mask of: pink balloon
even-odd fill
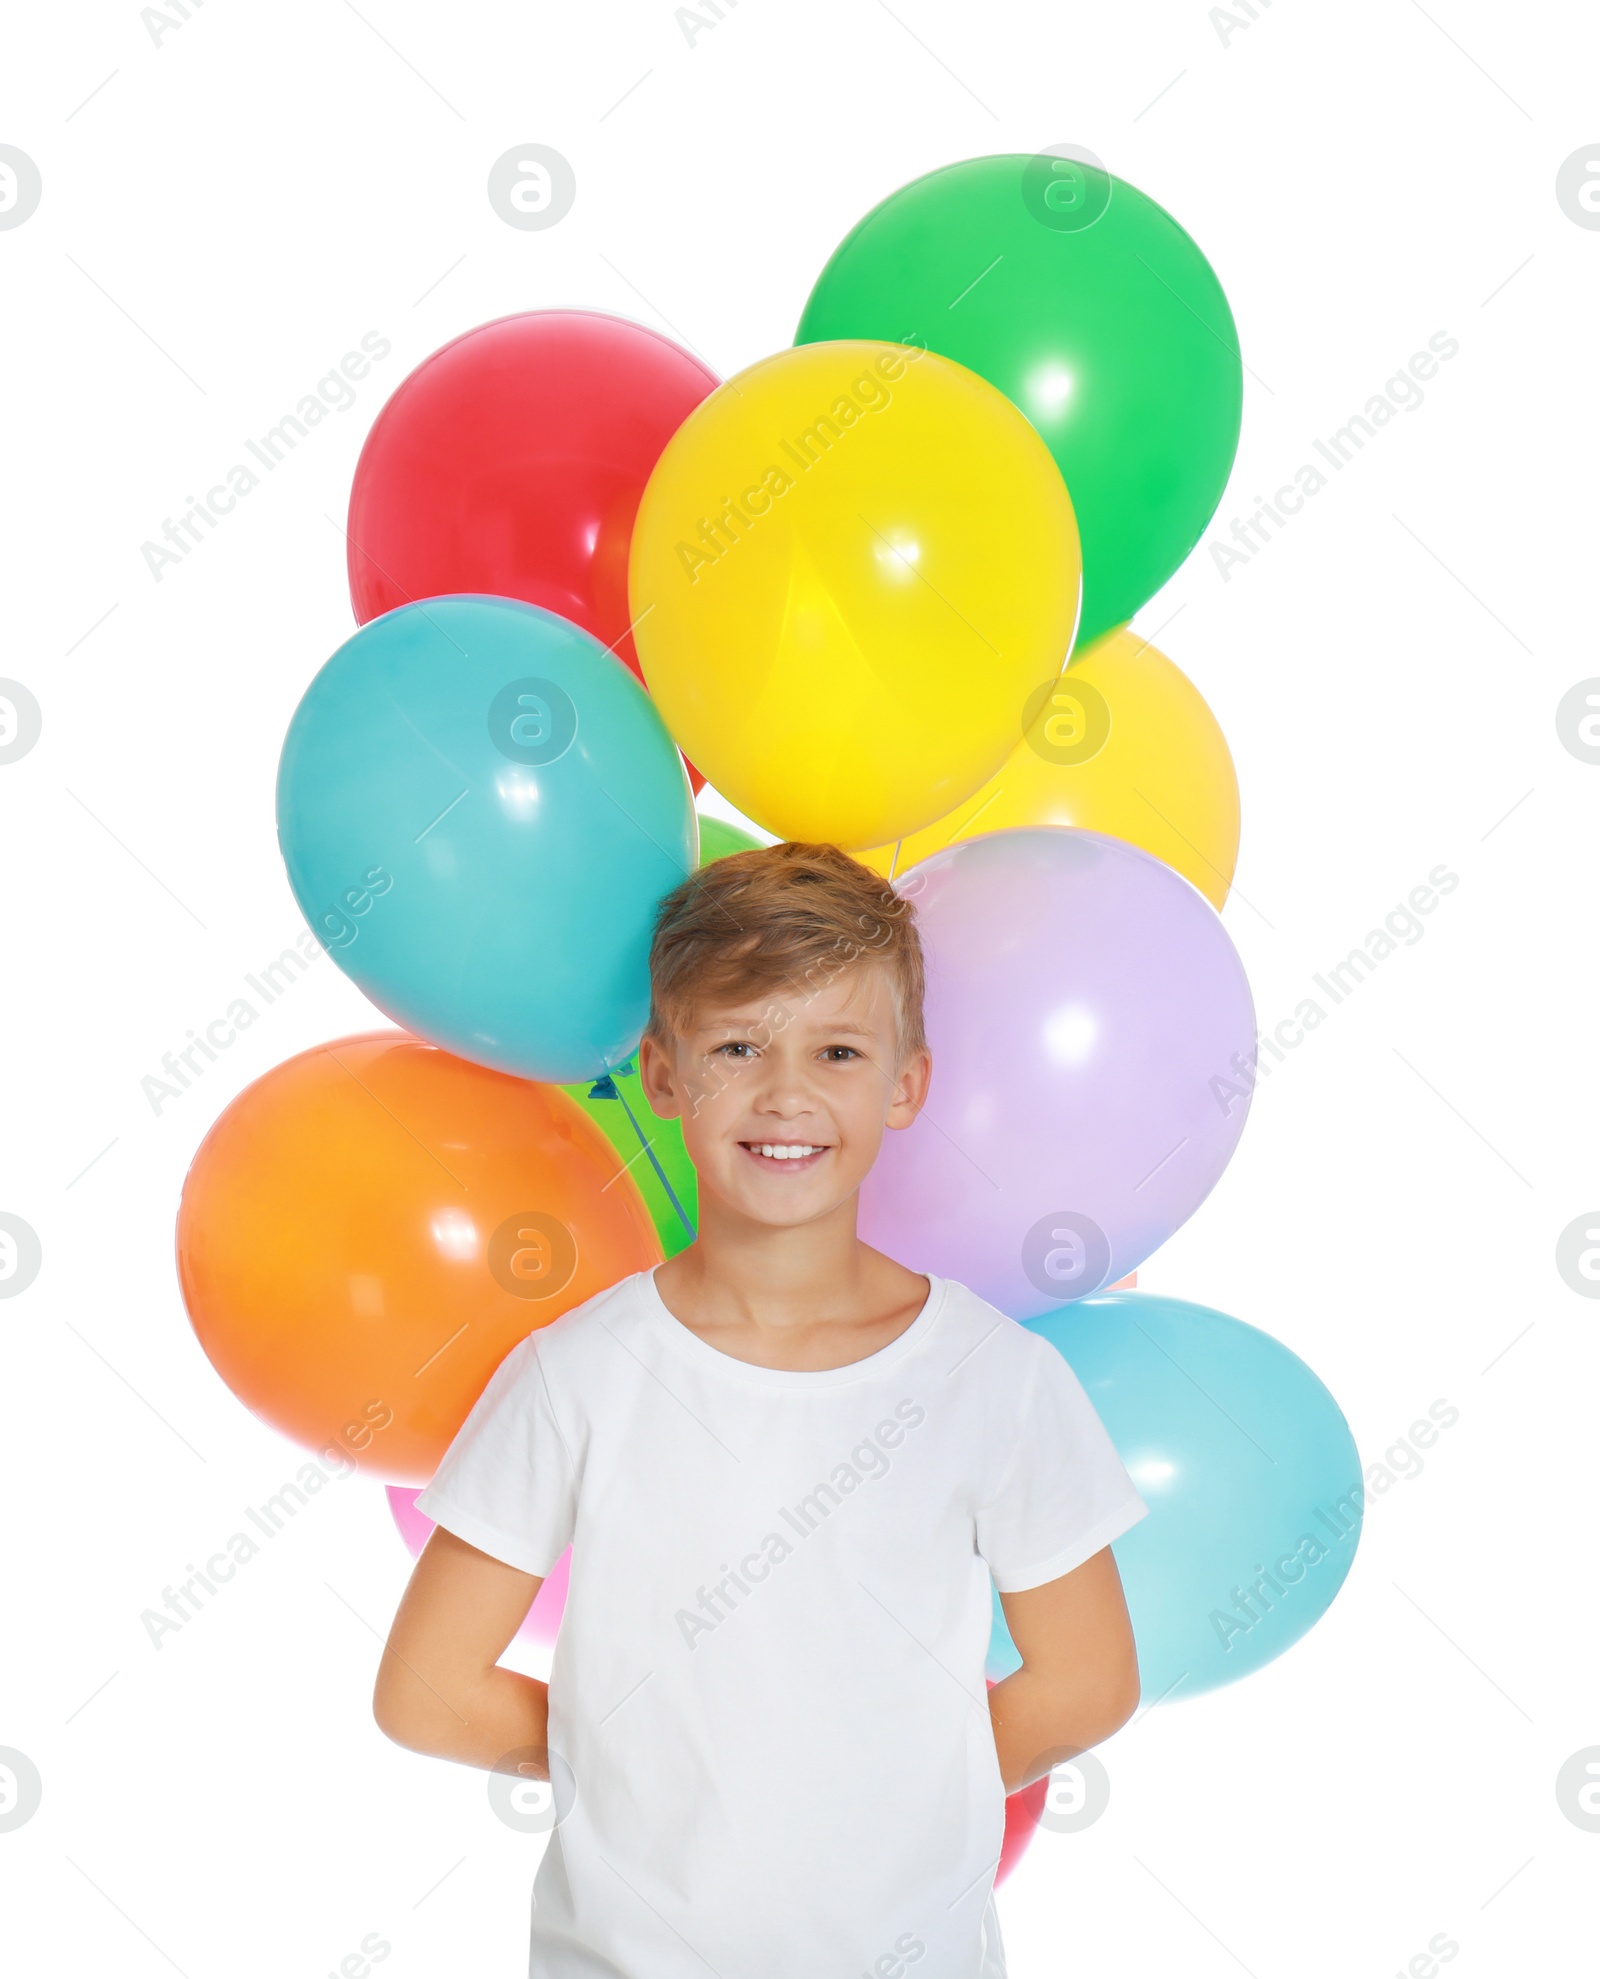
[[[1185,878],[1124,840],[1078,829],[1041,827],[990,832],[944,848],[895,881],[896,891],[914,902],[929,972],[925,1020],[934,1063],[928,1105],[910,1128],[891,1132],[860,1193],[859,1235],[912,1269],[957,1279],[1020,1321],[1122,1279],[1188,1218],[1215,1185],[1236,1145],[1248,1110],[1255,1013],[1242,965],[1214,909]]]
[[[517,1638],[544,1647],[554,1644],[566,1601],[571,1557],[569,1546],[541,1585],[529,1612],[517,1633]],[[415,1508],[415,1501],[421,1489],[391,1485],[386,1487],[388,1503],[397,1528],[413,1559],[419,1557],[435,1524]]]

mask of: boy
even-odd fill
[[[857,1193],[884,1136],[916,1118],[932,1076],[922,1020],[923,960],[910,906],[836,847],[790,843],[722,858],[689,877],[661,903],[651,952],[652,1012],[640,1052],[640,1077],[656,1114],[680,1119],[701,1192],[697,1241],[533,1333],[500,1364],[417,1504],[436,1524],[396,1616],[375,1688],[374,1715],[387,1735],[414,1750],[552,1782],[555,1824],[535,1881],[530,1979],[882,1979],[1004,1979],[993,1893],[1006,1796],[1124,1724],[1139,1697],[1133,1638],[1109,1543],[1147,1511],[1082,1388],[1056,1350],[956,1282],[915,1273],[856,1238]],[[569,1540],[571,1585],[548,1686],[496,1663]],[[986,1695],[991,1574],[1023,1665]]]

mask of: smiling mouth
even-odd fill
[[[740,1142],[740,1147],[754,1160],[771,1170],[796,1171],[808,1169],[816,1164],[830,1149],[826,1145],[807,1142]]]

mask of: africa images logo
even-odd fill
[[[788,465],[773,461],[739,497],[724,496],[713,517],[701,516],[697,526],[698,544],[680,540],[675,547],[678,559],[691,585],[699,579],[701,566],[714,565],[731,552],[775,501],[792,491],[800,477],[824,459],[837,441],[867,415],[885,412],[894,400],[890,384],[902,377],[907,365],[924,354],[918,346],[908,344],[904,354],[882,353],[827,409],[794,437],[776,442]]]

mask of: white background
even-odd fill
[[[1,1205],[41,1233],[43,1273],[0,1313],[5,1551],[0,1738],[39,1766],[43,1807],[1,1842],[7,1969],[29,1974],[318,1979],[376,1931],[395,1975],[521,1975],[534,1848],[493,1818],[481,1775],[389,1745],[369,1716],[376,1655],[409,1567],[376,1483],[336,1483],[180,1633],[153,1649],[139,1617],[304,1461],[233,1399],[202,1358],[176,1293],[171,1226],[185,1167],[209,1123],[243,1085],[304,1046],[369,1025],[371,1008],[325,960],[159,1117],[139,1085],[301,929],[274,843],[273,779],[284,726],[312,673],[351,630],[340,524],[357,449],[382,400],[428,352],[469,325],[522,308],[572,303],[636,317],[692,344],[724,375],[789,341],[812,279],[846,228],[892,188],[946,160],[1075,140],[1166,205],[1201,242],[1231,298],[1248,366],[1241,451],[1216,529],[1274,489],[1440,329],[1461,353],[1264,552],[1224,583],[1203,548],[1138,619],[1209,697],[1236,755],[1246,820],[1237,892],[1225,911],[1265,1021],[1279,1018],[1441,860],[1461,879],[1425,926],[1261,1087],[1239,1154],[1211,1199],[1140,1278],[1268,1328],[1308,1359],[1339,1399],[1370,1464],[1441,1396],[1461,1411],[1417,1475],[1372,1505],[1352,1576],[1328,1618],[1279,1663],[1231,1690],[1139,1717],[1104,1748],[1112,1805],[1084,1835],[1042,1835],[999,1899],[1013,1975],[1384,1979],[1445,1932],[1461,1975],[1583,1970],[1600,1846],[1557,1807],[1557,1768],[1600,1737],[1594,1657],[1596,1307],[1557,1275],[1556,1237],[1597,1203],[1594,840],[1600,773],[1562,749],[1555,704],[1599,666],[1591,624],[1599,241],[1557,206],[1557,167],[1597,132],[1593,18],[1440,0],[1357,10],[1283,0],[1224,31],[1199,0],[1046,8],[747,0],[690,43],[665,0],[582,8],[213,0],[155,41],[132,2],[15,11],[0,78],[0,136],[38,161],[44,201],[0,246],[6,643],[0,665],[40,699],[43,741],[0,775],[8,959]],[[395,348],[337,413],[159,585],[139,549],[373,329]],[[525,142],[552,144],[575,165],[577,204],[550,232],[513,232],[486,201],[489,164]],[[852,1782],[894,1814],[894,1780]]]

